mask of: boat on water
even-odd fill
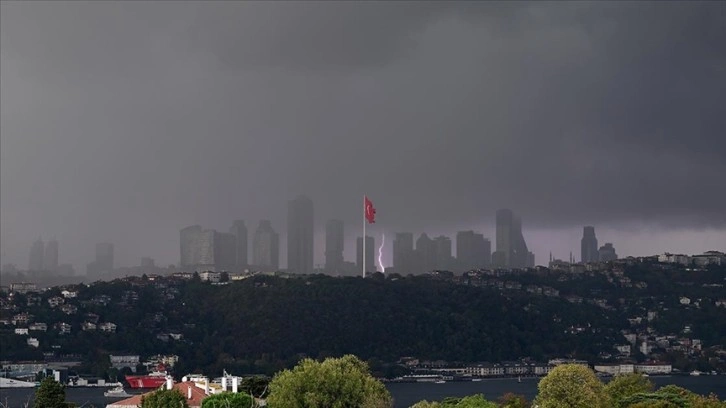
[[[155,371],[145,375],[126,375],[125,378],[130,388],[134,389],[145,388],[157,388],[165,384],[167,376],[168,375],[166,371]]]
[[[470,381],[475,382],[481,382],[482,380],[482,378],[474,378]]]
[[[120,386],[115,388],[114,388],[104,392],[104,396],[108,398],[124,398],[131,397],[131,394],[127,393],[123,387],[124,386]]]
[[[28,382],[14,379],[10,378],[0,377],[0,388],[33,388],[38,385],[34,382]]]
[[[700,376],[701,374],[701,372],[697,370],[695,370],[689,373],[691,374],[689,375],[694,376]]]
[[[522,383],[522,379],[520,375],[518,378],[518,383]]]
[[[444,380],[436,380],[435,383],[438,384],[442,384],[447,382]]]

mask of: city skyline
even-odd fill
[[[509,207],[524,219],[526,244],[542,264],[551,250],[560,259],[579,252],[583,225],[596,226],[599,244],[614,242],[619,256],[673,252],[694,253],[726,247],[726,194],[720,186],[726,173],[723,102],[726,85],[722,2],[615,3],[454,2],[341,2],[336,4],[267,2],[176,3],[156,2],[1,2],[0,11],[0,263],[27,266],[30,244],[39,236],[55,236],[60,244],[59,260],[82,273],[94,256],[94,242],[114,242],[114,265],[137,265],[141,257],[152,255],[160,266],[179,262],[178,230],[185,225],[203,225],[225,234],[233,220],[245,219],[250,232],[259,220],[268,219],[281,232],[280,264],[287,264],[286,203],[303,191],[315,201],[314,265],[324,264],[325,219],[339,219],[345,223],[346,259],[354,257],[353,237],[360,235],[360,196],[372,197],[380,214],[368,233],[379,242],[383,231],[390,242],[397,231],[413,231],[435,237],[474,229],[495,243],[495,210]],[[390,248],[383,256],[386,266],[393,262]]]

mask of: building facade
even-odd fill
[[[325,272],[331,274],[338,274],[342,272],[344,268],[344,259],[343,255],[344,249],[344,223],[340,220],[329,220],[326,224],[325,258]]]
[[[309,274],[313,273],[314,261],[313,262],[314,248],[314,214],[312,201],[307,196],[300,196],[288,203],[288,229],[287,234],[288,271],[293,273],[304,274]]]
[[[599,261],[598,241],[595,234],[594,226],[585,226],[583,230],[583,236],[581,240],[581,262],[586,263],[595,262]]]
[[[248,258],[248,231],[244,221],[242,220],[235,220],[229,232],[235,236],[236,243],[235,252],[235,263],[237,270],[243,270],[249,265]]]
[[[255,232],[253,242],[253,262],[255,266],[263,270],[270,271],[277,271],[279,268],[279,234],[273,228],[269,220],[261,220]]]

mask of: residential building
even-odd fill
[[[416,241],[415,257],[417,273],[429,273],[436,269],[436,249],[434,241],[425,233],[422,233]]]
[[[450,238],[442,235],[437,237],[433,239],[434,244],[435,262],[435,269],[442,270],[451,271],[453,268],[452,245]]]
[[[184,228],[180,232],[180,268],[187,271],[212,270],[216,267],[215,254],[215,241],[216,231],[212,230],[204,230],[200,225],[195,225]]]

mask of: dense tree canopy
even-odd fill
[[[266,403],[272,408],[315,408],[319,407],[336,408],[387,408],[392,406],[392,400],[390,394],[383,384],[371,376],[366,363],[351,355],[347,355],[340,358],[328,358],[321,362],[309,359],[304,359],[291,370],[285,370],[277,374],[270,383],[270,394]]]
[[[541,380],[538,385],[538,394],[533,405],[543,408],[610,408],[611,404],[602,384],[593,371],[586,366],[575,364],[565,364],[556,367]]]
[[[654,384],[640,374],[634,373],[629,374],[619,375],[615,377],[605,386],[605,390],[614,406],[615,407],[623,407],[624,400],[638,393],[646,393],[651,392],[654,388]]]
[[[75,405],[65,402],[65,386],[50,377],[46,377],[41,383],[35,395],[34,406],[36,407],[49,408],[67,408]]]
[[[170,407],[179,408],[189,408],[186,398],[178,390],[174,389],[170,390],[163,389],[154,392],[146,396],[142,397],[141,408],[172,408]]]
[[[253,400],[251,396],[243,392],[234,393],[228,392],[224,392],[212,395],[205,398],[202,402],[201,408],[251,408],[253,405]]]

